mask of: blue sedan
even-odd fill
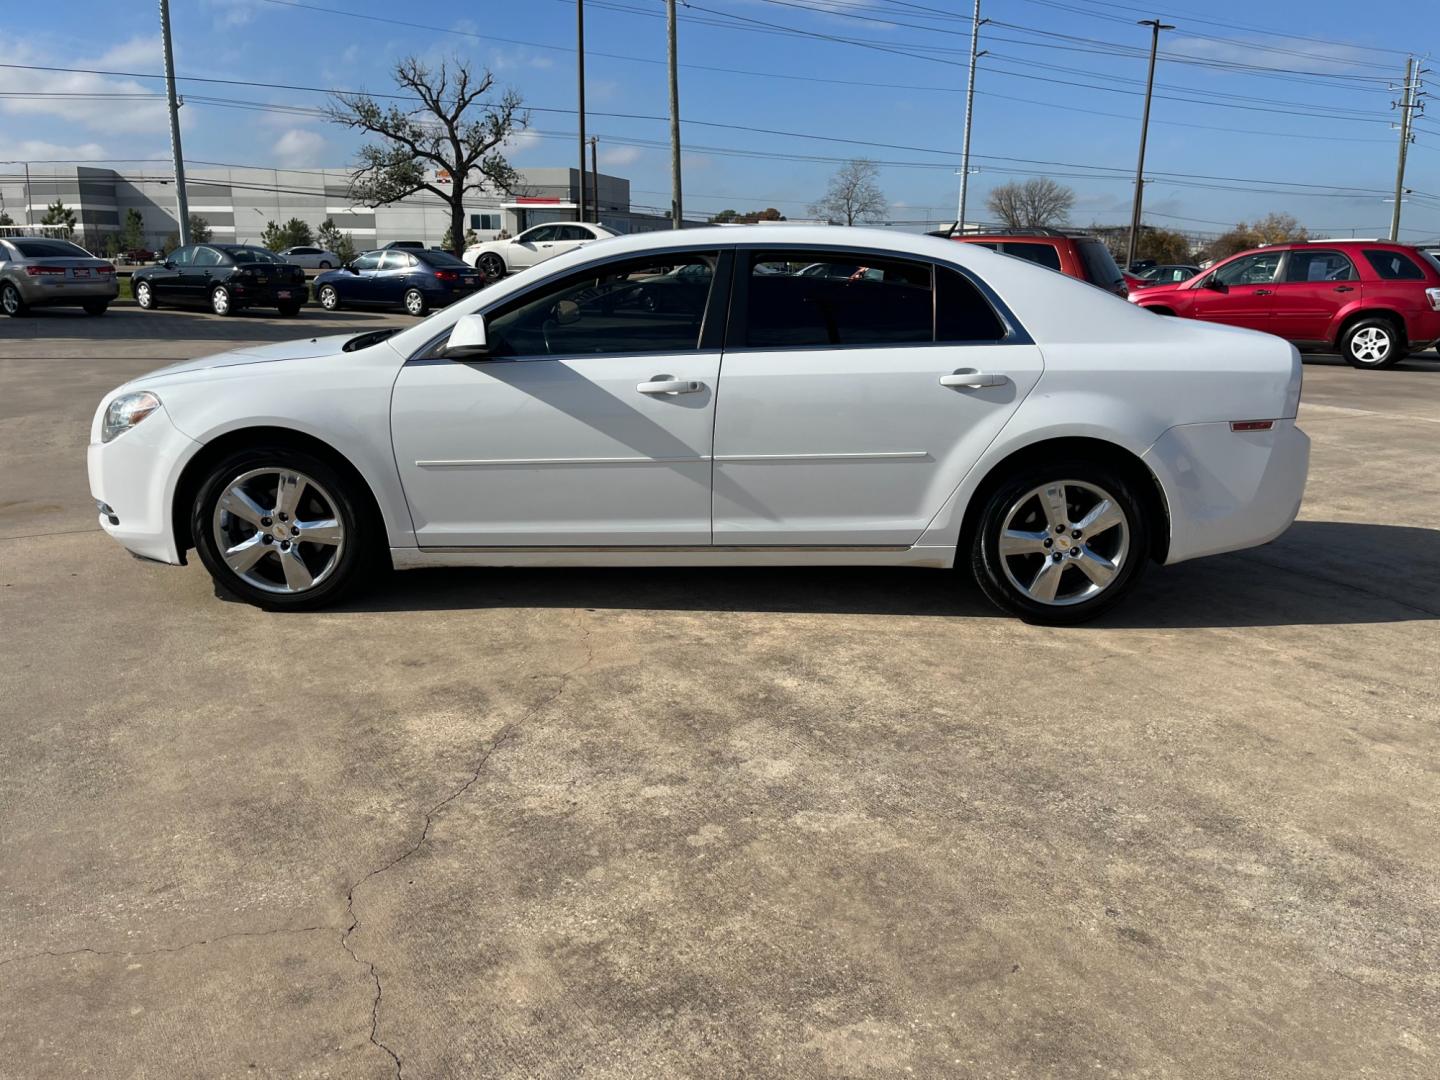
[[[432,308],[445,306],[476,291],[485,284],[485,276],[455,256],[439,251],[387,249],[364,253],[341,268],[325,272],[314,278],[315,296],[325,310],[334,311],[347,306],[373,306],[400,307],[415,317],[424,316]]]

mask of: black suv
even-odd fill
[[[310,295],[303,269],[287,262],[263,247],[213,243],[189,245],[169,253],[161,264],[137,270],[132,277],[132,292],[140,307],[149,310],[164,304],[204,306],[219,315],[229,315],[248,307],[275,307],[282,316],[296,316]]]

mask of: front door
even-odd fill
[[[723,362],[715,438],[714,538],[717,545],[796,546],[907,546],[913,544],[1042,375],[1040,351],[1007,322],[970,279],[945,265],[929,263],[859,252],[741,251],[737,256],[736,292]]]
[[[342,300],[360,303],[377,303],[376,284],[376,277],[384,251],[373,251],[361,255],[352,261],[346,274],[334,283],[340,293]]]
[[[158,266],[147,275],[146,279],[150,283],[152,294],[158,301],[179,302],[182,295],[181,286],[181,275],[188,269],[195,252],[194,246],[185,246],[172,251],[167,257],[165,263]]]
[[[711,451],[720,356],[718,348],[701,348],[701,331],[716,290],[696,294],[694,303],[657,310],[645,300],[647,284],[681,264],[717,265],[714,252],[615,261],[529,290],[486,313],[491,358],[461,362],[441,358],[437,347],[404,365],[392,397],[392,429],[395,453],[420,544],[424,547],[708,545],[711,539]]]
[[[1283,253],[1277,250],[1260,252],[1227,262],[1205,277],[1194,290],[1193,306],[1190,313],[1194,318],[1265,331],[1273,331],[1275,280]]]
[[[1338,250],[1298,248],[1289,251],[1280,279],[1274,286],[1273,316],[1270,332],[1295,341],[1323,342],[1330,338],[1330,329],[1341,309],[1360,299],[1362,287],[1357,271],[1348,256]]]
[[[510,271],[526,268],[551,256],[559,229],[558,225],[549,224],[536,227],[517,236],[507,256]]]

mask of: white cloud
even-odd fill
[[[284,133],[273,145],[272,151],[277,161],[282,167],[299,168],[319,165],[327,147],[326,139],[316,132],[299,128],[294,128]]]
[[[508,158],[516,157],[538,146],[542,140],[541,135],[532,130],[526,129],[512,134],[500,147],[501,152]]]
[[[645,153],[643,148],[628,146],[617,146],[601,149],[598,156],[601,164],[608,167],[632,165],[641,159]]]
[[[0,137],[0,144],[4,145],[6,151],[13,154],[18,161],[39,162],[50,160],[105,159],[108,153],[107,149],[101,144],[94,142],[88,142],[77,144],[62,144],[41,140],[21,140],[14,142]]]
[[[0,113],[16,116],[52,117],[108,134],[128,134],[166,131],[167,119],[164,98],[157,84],[76,72],[29,71],[12,68],[0,68],[0,92],[61,95],[48,97],[9,97],[0,99]],[[153,61],[138,60],[150,47],[153,39],[135,38],[92,60],[81,59],[75,67],[110,67],[139,62],[151,67]],[[41,65],[63,63],[63,59],[42,54],[22,41],[10,46],[7,58],[12,63]]]

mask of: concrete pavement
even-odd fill
[[[226,339],[293,337],[297,321],[114,311],[102,322],[57,314],[0,326],[0,928],[0,1076],[817,1077],[1433,1077],[1440,1069],[1440,793],[1440,474],[1440,362],[1364,374],[1320,359],[1308,366],[1302,422],[1316,443],[1302,520],[1279,542],[1251,552],[1153,571],[1123,610],[1086,629],[1049,631],[998,617],[953,576],[927,571],[427,571],[398,576],[352,607],[321,614],[277,617],[216,597],[203,570],[137,564],[96,529],[84,481],[85,426],[102,391],[163,361],[226,347]],[[386,319],[365,315],[325,325],[368,330]]]

